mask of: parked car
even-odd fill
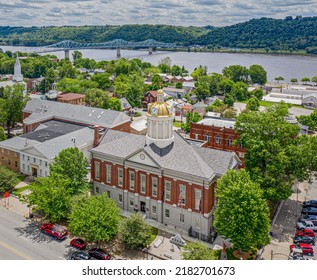
[[[303,207],[316,207],[317,209],[317,200],[308,200],[310,201],[306,201],[303,203]]]
[[[86,243],[84,242],[85,241],[79,238],[74,238],[76,239],[72,239],[70,242],[70,245],[76,248],[81,250],[85,249],[86,245]]]
[[[312,246],[308,244],[302,243],[298,243],[290,245],[290,250],[292,251],[294,249],[301,249],[303,254],[306,254],[312,256],[314,255],[314,252]]]
[[[315,224],[311,221],[301,221],[303,222],[299,222],[297,223],[297,227],[298,229],[302,229],[304,228],[309,229],[315,231],[317,231],[317,224]]]
[[[110,254],[101,249],[97,248],[93,248],[93,249],[88,250],[88,254],[92,257],[99,260],[110,260],[111,258]]]
[[[302,209],[302,213],[304,214],[317,215],[317,208],[315,207],[306,207]]]
[[[310,229],[303,228],[298,230],[297,229],[296,236],[304,236],[315,237],[315,235],[314,231]]]
[[[315,239],[314,237],[304,236],[295,236],[293,240],[294,243],[304,243],[312,245],[315,245]]]
[[[298,221],[308,220],[313,221],[317,221],[317,215],[311,215],[305,214],[307,215],[303,215],[301,218],[300,217]]]
[[[42,232],[47,234],[50,235],[56,239],[61,240],[67,237],[67,232],[66,227],[55,224],[47,223],[49,224],[42,224],[41,229]]]
[[[73,260],[91,260],[92,257],[88,254],[86,252],[80,251],[76,251],[72,253],[70,259]]]
[[[288,259],[291,260],[309,260],[309,259],[304,257],[302,251],[302,249],[299,249],[293,248],[290,253]]]

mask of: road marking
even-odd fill
[[[0,241],[0,245],[5,248],[7,249],[13,253],[19,256],[24,259],[31,260],[33,259],[29,256],[23,253],[9,245],[5,243]]]

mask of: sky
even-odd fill
[[[208,25],[217,26],[226,26],[256,18],[266,17],[282,19],[289,15],[293,16],[300,15],[305,17],[310,16],[315,16],[314,11],[317,11],[317,0],[57,0],[53,1],[49,0],[0,0],[0,26],[47,26],[54,25],[58,26],[65,25],[105,25],[142,24],[165,24],[185,26],[204,26]]]

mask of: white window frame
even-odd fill
[[[170,210],[169,209],[165,209],[164,214],[165,218],[170,219]]]
[[[99,180],[100,178],[100,162],[95,161],[94,165],[95,163],[95,179]]]
[[[154,177],[152,177],[152,197],[157,197],[158,185],[158,178]]]
[[[181,198],[181,204],[182,206],[186,205],[186,185],[182,184],[180,184],[179,187]]]
[[[123,196],[124,195],[120,194],[119,193],[118,198],[119,203],[122,203],[123,201]]]
[[[183,213],[180,213],[180,217],[179,215],[180,219],[179,221],[180,221],[181,224],[182,222],[184,225],[184,219],[185,217]]]
[[[210,135],[208,134],[204,134],[204,141],[210,142]]]
[[[157,207],[156,206],[152,206],[152,214],[156,215],[157,213]]]
[[[121,186],[119,187],[123,186],[123,168],[118,168],[118,186]]]
[[[129,198],[129,205],[132,207],[134,207],[134,198]]]
[[[202,191],[199,189],[195,189],[195,210],[199,210],[197,211],[201,210],[199,209],[200,207],[202,195]]]
[[[107,164],[106,165],[106,182],[111,184],[111,174],[112,170],[111,169],[111,165]]]
[[[147,193],[146,192],[146,175],[144,174],[140,174],[140,192],[143,194]]]
[[[215,139],[216,144],[221,144],[221,138],[218,134]]]
[[[131,190],[134,190],[135,188],[135,172],[133,171],[129,171],[129,186]]]
[[[164,201],[170,201],[171,199],[171,182],[167,180],[165,180],[165,184],[164,197]]]

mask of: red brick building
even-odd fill
[[[152,103],[157,101],[157,91],[149,91],[145,93],[142,103],[144,108],[147,108],[148,106],[148,104]]]
[[[238,136],[234,129],[235,121],[221,118],[205,118],[199,122],[190,124],[190,138],[205,141],[203,147],[221,150],[226,151],[234,151],[238,156],[243,164],[246,151],[242,146],[238,145],[234,145],[234,141],[238,138]]]
[[[76,105],[83,105],[84,103],[84,101],[85,95],[76,93],[65,93],[57,96],[57,102],[66,103]]]

